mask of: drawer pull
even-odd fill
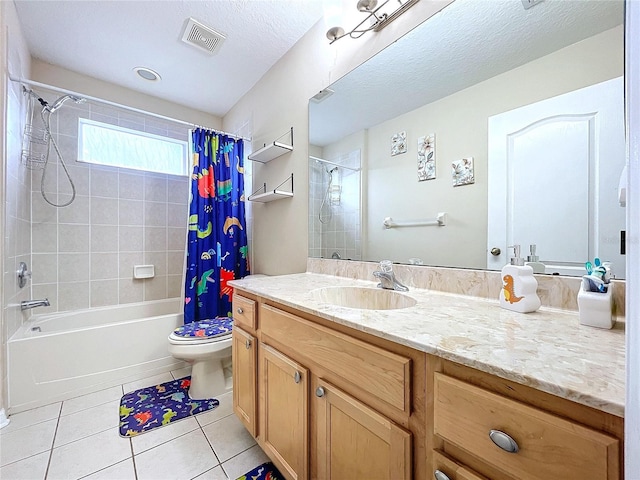
[[[300,383],[301,379],[301,375],[299,371],[296,371],[294,375],[294,380],[296,384]]]
[[[509,453],[516,453],[520,450],[515,440],[507,434],[501,431],[497,430],[491,430],[489,433],[489,437],[493,443],[503,450]]]
[[[251,347],[251,340],[247,339],[246,338],[245,345],[246,349],[250,349]]]
[[[437,480],[450,480],[450,479],[446,474],[439,470],[435,470],[434,473],[434,478]]]
[[[237,313],[239,314],[243,314],[244,312],[244,310],[240,307],[237,308]]]
[[[320,398],[324,396],[325,392],[323,388],[324,387],[318,387],[315,392],[316,396]]]

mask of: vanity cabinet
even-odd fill
[[[286,478],[299,480],[308,478],[309,462],[309,417],[308,413],[309,397],[309,372],[306,368],[270,346],[260,343],[259,348],[259,403],[260,445]]]
[[[386,478],[390,479],[411,480],[411,433],[407,431],[361,402],[325,381],[319,380],[315,389],[316,414],[314,420],[317,431],[317,478],[329,480]]]
[[[326,321],[244,293],[234,292],[234,312],[238,306],[235,300],[255,302],[256,321],[255,338],[258,355],[255,389],[258,401],[257,416],[257,431],[249,430],[283,475],[289,480],[306,479],[387,478],[400,480],[426,477],[424,388],[426,383],[425,354]],[[253,383],[248,361],[244,364],[234,362],[234,379],[247,376],[245,386]],[[240,340],[233,344],[234,349],[247,351],[244,328],[235,325]],[[245,423],[245,410],[239,406],[234,411]]]
[[[559,478],[566,480],[620,480],[622,476],[622,460],[623,419],[589,407],[447,361],[431,357],[432,372],[429,383],[433,401],[430,407],[429,440],[431,444],[431,470],[447,474],[441,480],[451,479],[536,480]]]
[[[245,292],[234,293],[234,310],[242,308],[241,320],[234,325],[234,411],[287,479],[336,480],[374,478],[430,480],[538,480],[557,477],[566,480],[622,480],[624,420],[617,416],[431,355]]]
[[[255,337],[241,329],[240,327],[234,326],[232,333],[233,397],[233,408],[235,413],[242,422],[247,430],[255,437],[257,434],[257,393],[256,384],[257,380],[256,376],[257,360],[257,345]]]

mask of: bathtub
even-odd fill
[[[172,330],[183,323],[182,299],[167,299],[157,301],[45,314],[33,315],[9,340],[7,345],[9,412],[13,413],[81,395],[185,366],[184,362],[174,359],[168,352],[167,338]]]

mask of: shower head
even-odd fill
[[[338,167],[337,166],[332,169],[327,172],[330,173],[330,174],[336,171],[337,169],[338,171]]]
[[[52,105],[45,105],[43,108],[53,114],[57,109],[59,109],[66,100],[70,99],[77,103],[81,103],[86,102],[84,98],[79,97],[69,94],[59,97]]]

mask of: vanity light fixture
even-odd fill
[[[338,26],[330,28],[326,34],[331,44],[337,40],[346,36],[353,38],[359,38],[364,34],[370,31],[378,32],[404,13],[411,7],[416,4],[419,0],[385,0],[378,6],[378,0],[359,0],[357,4],[358,11],[367,15],[363,20],[350,31],[346,32],[342,27]],[[393,5],[396,1],[399,5],[394,9]]]

